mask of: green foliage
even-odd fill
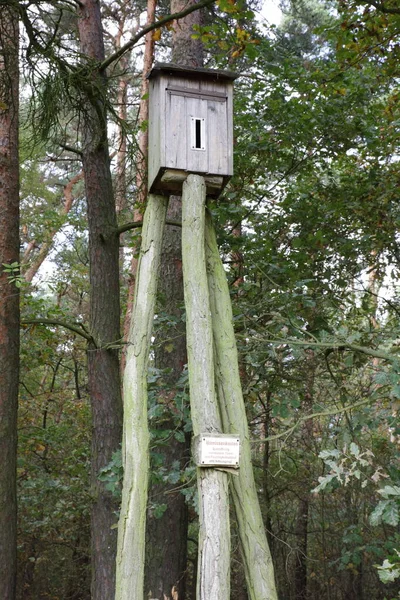
[[[400,577],[400,554],[396,549],[394,557],[390,559],[386,559],[381,566],[377,566],[379,577],[381,581],[385,584],[390,583],[394,581]]]
[[[122,454],[121,449],[113,453],[111,462],[101,469],[98,476],[99,480],[106,483],[105,487],[112,493],[112,495],[120,501],[122,496],[123,469],[122,458]]]
[[[184,497],[189,506],[197,512],[198,504],[196,482],[196,468],[188,459],[184,453],[183,460],[174,460],[166,465],[164,452],[173,437],[180,445],[183,451],[187,446],[187,437],[192,431],[189,406],[188,381],[188,373],[186,365],[179,379],[171,385],[168,381],[169,369],[160,370],[153,367],[150,369],[148,382],[149,388],[150,455],[152,468],[151,473],[151,480],[154,486],[160,486],[172,490],[178,490]],[[150,504],[151,514],[162,516],[166,508],[165,503],[152,500]],[[174,325],[175,319],[171,316],[161,312],[157,318],[158,326],[167,323]]]
[[[380,467],[368,478],[367,471],[367,467],[373,467],[373,453],[369,450],[362,452],[356,443],[352,442],[348,449],[346,445],[341,452],[339,449],[325,450],[319,453],[319,456],[330,469],[329,473],[323,476],[318,478],[319,485],[311,491],[315,493],[325,490],[331,483],[347,486],[353,477],[362,482],[360,487],[364,488],[368,484],[369,480],[376,481],[385,476]]]
[[[20,273],[20,265],[17,261],[10,264],[2,263],[3,268],[3,272],[7,274],[7,278],[10,284],[14,284],[17,288],[21,288],[23,284],[23,278]]]
[[[370,516],[370,521],[371,525],[376,526],[383,523],[396,527],[399,523],[400,492],[400,486],[391,486],[388,485],[377,491],[385,500],[380,501]]]
[[[194,35],[206,45],[208,64],[241,71],[235,93],[235,175],[217,202],[210,202],[230,283],[243,386],[253,445],[253,462],[282,598],[295,598],[294,572],[307,557],[308,597],[347,600],[361,584],[364,596],[374,600],[395,595],[398,575],[398,451],[394,442],[399,434],[399,246],[398,91],[399,39],[398,14],[384,14],[368,3],[294,0],[284,3],[285,19],[281,27],[263,28],[252,19],[256,7],[224,2]],[[23,326],[20,413],[19,461],[21,589],[27,584],[32,597],[72,597],[71,587],[85,599],[89,597],[87,582],[89,487],[88,476],[90,418],[87,404],[85,345],[75,334],[53,327]],[[35,240],[36,246],[21,267],[28,268],[52,231],[63,229],[53,254],[54,274],[32,291],[22,286],[23,316],[88,322],[88,246],[83,185],[74,188],[74,205],[67,218],[62,212],[63,188],[82,167],[75,152],[61,155],[59,146],[25,143],[21,157],[23,251]],[[44,138],[55,136],[80,150],[76,120],[83,117],[81,101],[97,65],[78,68],[72,11],[63,5],[59,32],[47,57],[36,57],[31,41],[30,65],[35,117]],[[151,434],[151,478],[157,489],[183,493],[190,508],[190,538],[197,536],[195,469],[186,453],[166,466],[165,457],[172,439],[186,452],[191,430],[186,369],[177,385],[170,383],[171,372],[154,368],[149,371],[149,419]],[[173,354],[182,319],[163,308],[162,297],[155,324],[155,343],[162,339],[165,352]],[[120,494],[122,464],[119,452],[98,476],[114,496]],[[42,43],[48,44],[61,9],[60,3],[47,16],[39,4]],[[168,495],[154,494],[148,512],[158,519],[166,513]],[[115,98],[120,71],[116,68],[104,102],[109,110]],[[134,168],[136,145],[128,136],[127,155]],[[137,190],[130,172],[128,198],[132,206]],[[107,19],[113,20],[119,8],[107,6]],[[135,104],[136,82],[130,88],[129,102]],[[190,559],[194,559],[197,547],[190,539]],[[8,265],[9,275],[17,278],[16,265]],[[27,128],[22,135],[31,141],[33,133]],[[135,107],[129,111],[130,122],[136,119]],[[88,90],[96,96],[96,81]],[[58,67],[69,60],[68,70]]]

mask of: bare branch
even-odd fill
[[[342,408],[336,408],[331,410],[327,410],[322,412],[313,413],[305,416],[296,421],[294,425],[282,432],[278,434],[274,435],[261,439],[253,440],[255,441],[251,443],[255,443],[266,442],[278,439],[284,437],[288,438],[301,424],[312,419],[317,418],[328,416],[333,416],[337,414],[345,413],[349,411],[364,405],[371,403],[373,400],[370,398],[368,398],[363,400]]]
[[[81,157],[82,157],[83,154],[82,151],[72,146],[67,145],[62,143],[59,143],[59,146],[65,150],[76,154]]]
[[[376,0],[361,0],[361,4],[364,4],[372,6],[377,9],[377,10],[386,14],[393,14],[400,15],[400,8],[390,8],[386,6],[383,2],[380,2]]]
[[[35,324],[47,326],[48,325],[53,326],[62,327],[75,333],[86,339],[86,340],[94,344],[94,340],[92,336],[84,330],[83,325],[77,324],[71,324],[63,321],[51,319],[40,318],[38,319],[27,319],[21,320],[21,325],[35,325]]]
[[[136,221],[134,222],[129,222],[122,225],[118,228],[117,232],[118,236],[125,232],[135,228],[140,228],[144,225],[142,221]],[[170,220],[166,220],[166,224],[169,225],[173,226],[180,227],[182,226],[181,222],[177,221]]]
[[[362,353],[376,358],[380,358],[384,360],[391,361],[398,359],[398,356],[394,356],[390,353],[399,354],[400,350],[398,347],[393,347],[387,352],[379,350],[375,350],[367,347],[351,344],[344,342],[339,343],[317,342],[283,339],[263,339],[262,341],[269,344],[288,345],[293,345],[309,347],[317,347],[334,350],[349,350]]]
[[[128,51],[132,49],[136,45],[138,41],[148,33],[154,30],[158,29],[171,22],[182,18],[195,11],[213,4],[215,0],[203,0],[195,4],[191,5],[180,12],[168,15],[160,20],[145,27],[128,42],[117,51],[101,63],[99,70],[101,72],[108,68],[113,63],[123,56]]]

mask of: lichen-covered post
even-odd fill
[[[187,342],[191,409],[194,436],[203,433],[222,433],[221,421],[215,391],[213,355],[213,338],[205,258],[205,216],[206,186],[203,176],[190,174],[183,185],[182,206],[182,248],[184,287],[186,312]],[[228,474],[215,468],[198,469],[199,511],[200,526],[197,589],[197,600],[230,600],[230,534],[229,517]]]
[[[162,196],[150,195],[143,222],[141,247],[138,267],[132,320],[128,340],[127,358],[124,374],[124,417],[123,458],[124,474],[121,511],[118,528],[118,538],[116,584],[115,600],[143,599],[144,581],[145,535],[149,461],[149,437],[147,415],[147,374],[154,315],[162,242],[168,199]]]
[[[266,536],[254,479],[246,412],[241,387],[230,297],[225,271],[219,253],[215,233],[211,218],[207,214],[206,225],[206,257],[215,354],[215,369],[218,397],[224,433],[236,434],[241,439],[241,455],[238,476],[231,478],[231,487],[243,557],[249,600],[277,600],[272,560]]]

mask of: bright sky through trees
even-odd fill
[[[264,19],[270,24],[274,24],[279,25],[282,15],[282,13],[279,7],[279,0],[265,0],[265,1],[260,12],[260,16]]]

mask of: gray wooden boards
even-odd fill
[[[184,68],[169,64],[157,64],[149,74],[149,188],[152,193],[168,194],[172,192],[181,193],[183,182],[189,173],[204,175],[208,196],[217,197],[233,173],[233,110],[232,106],[233,82],[237,75],[229,71]]]

